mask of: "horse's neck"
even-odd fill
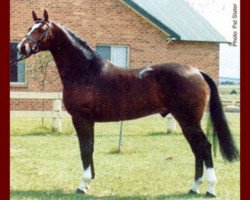
[[[61,26],[55,25],[52,40],[53,45],[50,49],[57,66],[61,79],[64,85],[68,83],[79,81],[83,82],[95,75],[100,71],[101,64],[100,64],[102,60],[87,46],[86,47],[82,45],[69,34],[71,33],[67,30],[63,30]]]

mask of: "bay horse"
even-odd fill
[[[205,135],[201,127],[201,121],[207,102],[207,95],[210,87],[210,93],[209,108],[212,124],[218,138],[223,158],[231,162],[239,159],[239,153],[231,134],[222,106],[217,87],[215,83],[210,76],[196,68],[187,65],[172,63],[159,64],[153,66],[135,69],[123,69],[103,59],[83,40],[68,29],[61,25],[49,20],[48,12],[44,9],[43,18],[38,18],[34,10],[32,13],[34,23],[29,29],[28,33],[17,46],[17,50],[24,59],[41,51],[50,51],[56,64],[61,80],[63,87],[63,99],[65,107],[71,116],[79,141],[83,170],[80,186],[76,190],[77,193],[86,193],[91,180],[95,177],[93,158],[94,144],[94,126],[95,122],[108,122],[134,119],[158,113],[165,117],[170,112],[178,122],[184,135],[190,146],[195,158],[195,171],[194,182],[189,192],[196,194],[203,180],[203,168],[205,163],[207,176],[207,187],[206,196],[211,197],[216,197],[215,186],[217,181],[214,168],[211,151],[211,145]]]

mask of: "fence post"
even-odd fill
[[[62,98],[60,94],[61,93],[58,93],[58,97],[55,99],[53,99],[53,121],[52,125],[53,123],[53,128],[57,130],[59,132],[61,132],[61,120],[62,116],[61,115],[61,104],[62,104],[61,102]]]
[[[119,135],[118,148],[118,152],[120,152],[121,151],[122,141],[123,125],[123,121],[120,122]]]
[[[168,116],[167,114],[167,133],[173,133],[171,132],[175,131],[176,126],[176,122],[174,118],[170,113]]]

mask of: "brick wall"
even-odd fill
[[[52,110],[53,106],[53,100],[34,99],[33,99],[11,99],[10,104],[10,109],[13,110],[27,110],[25,109],[29,108],[29,110],[37,110],[41,111],[46,110]]]
[[[21,1],[11,0],[10,33],[11,41],[19,42],[27,32],[27,30],[33,23],[30,11],[35,10],[38,16],[42,16],[44,7],[49,13],[50,19],[67,27],[86,41],[93,47],[97,45],[125,45],[129,47],[129,67],[141,67],[164,62],[175,62],[182,63],[198,67],[212,76],[215,81],[218,81],[219,69],[219,43],[191,42],[172,42],[167,45],[166,39],[167,35],[140,16],[129,8],[119,0],[56,0],[52,1],[40,0],[29,0]],[[61,91],[62,88],[60,79],[53,61],[51,61],[47,67],[45,77],[43,69],[38,69],[38,56],[34,56],[26,61],[27,67],[27,71],[26,76],[27,80],[27,84],[21,85],[11,85],[11,91],[37,91],[54,92]],[[11,109],[29,108],[33,109],[32,103],[23,100],[16,103],[17,100],[11,100]],[[49,101],[44,107],[49,107]],[[39,102],[37,108],[42,107]]]

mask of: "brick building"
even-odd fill
[[[219,43],[227,42],[212,26],[183,0],[163,1],[165,0],[55,0],[51,1],[43,0],[10,0],[10,18],[11,58],[18,56],[14,50],[18,42],[22,39],[33,22],[30,11],[35,10],[38,15],[42,16],[43,8],[49,12],[49,18],[54,21],[64,25],[86,41],[103,57],[121,66],[130,68],[147,66],[159,63],[170,62],[174,62],[186,64],[198,67],[212,76],[215,81],[218,81],[219,69]],[[38,92],[56,92],[61,91],[62,87],[58,73],[53,61],[49,53],[40,53],[16,65],[11,66],[11,70],[10,77],[11,81],[10,85],[11,91]],[[27,100],[11,99],[11,110],[36,109],[49,109],[52,103],[48,101],[44,104],[43,100]]]

